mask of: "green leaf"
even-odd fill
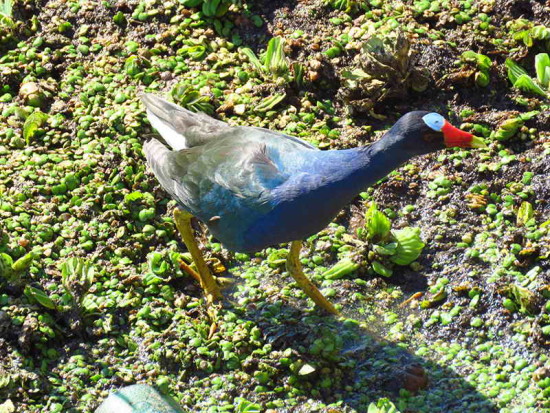
[[[489,57],[485,55],[481,54],[478,54],[477,57],[477,62],[479,69],[484,70],[489,70],[490,66],[491,68],[492,63]]]
[[[382,246],[383,245],[375,244],[373,247],[373,251],[379,255],[386,256],[390,256],[395,254],[397,250],[397,243],[393,242]]]
[[[142,193],[138,191],[135,191],[131,193],[125,195],[124,200],[126,202],[131,202],[139,200],[143,198],[144,198],[145,195]]]
[[[393,230],[392,234],[398,244],[396,250],[396,254],[390,257],[390,260],[399,265],[408,265],[419,257],[425,245],[420,238],[420,229],[418,228],[407,227],[399,230]]]
[[[485,55],[473,52],[474,51],[465,51],[460,57],[465,61],[469,61],[474,62],[479,69],[483,71],[487,71],[491,67],[492,63],[489,57]]]
[[[535,117],[540,114],[540,111],[535,111],[537,110],[533,111],[532,111],[520,114],[519,117],[522,121],[526,121],[531,119]]]
[[[393,273],[393,271],[382,264],[381,262],[377,261],[373,261],[371,265],[372,265],[372,268],[376,273],[385,277],[391,277]]]
[[[267,112],[267,111],[272,109],[278,104],[284,100],[286,96],[286,92],[281,94],[276,94],[272,96],[266,98],[261,101],[254,109],[258,112]]]
[[[86,294],[83,296],[80,306],[84,309],[87,314],[91,314],[96,312],[100,309],[96,303],[93,298],[92,294]]]
[[[519,117],[507,119],[500,125],[498,129],[491,134],[492,137],[498,140],[503,141],[507,140],[515,135],[520,128],[524,125],[523,119]]]
[[[188,48],[187,51],[187,55],[193,59],[196,60],[201,60],[206,54],[206,47],[201,45],[196,45],[198,46],[193,46]]]
[[[216,15],[216,12],[221,0],[207,0],[203,3],[202,10],[203,14],[208,17],[212,17]]]
[[[81,298],[85,292],[87,292],[92,285],[95,273],[95,268],[89,261],[76,257],[68,259],[60,265],[60,268],[62,276],[62,284],[69,293],[75,295],[76,292]]]
[[[12,268],[13,270],[18,272],[23,271],[24,271],[29,268],[31,264],[35,257],[35,254],[32,252],[30,252],[25,255],[13,263]]]
[[[326,279],[332,279],[330,280],[340,279],[351,273],[359,268],[359,265],[355,263],[349,258],[344,258],[337,262],[334,266],[323,273],[322,277]]]
[[[5,271],[10,270],[12,270],[13,262],[13,260],[11,256],[5,253],[0,253],[0,275],[3,275],[2,271],[5,270]]]
[[[531,36],[537,40],[541,40],[550,39],[550,28],[548,28],[543,25],[540,25],[533,27],[530,31]]]
[[[12,28],[14,27],[14,23],[11,17],[5,16],[4,14],[0,13],[0,27],[3,26],[7,27],[8,28]]]
[[[518,303],[520,312],[529,314],[533,314],[536,309],[536,305],[537,297],[534,293],[527,289],[517,285],[513,284],[508,287],[508,293],[517,305]]]
[[[12,18],[13,14],[13,0],[0,0],[0,27],[3,26],[6,28],[10,29],[14,27],[14,22]]]
[[[13,269],[13,260],[11,256],[5,253],[0,253],[0,277],[4,278],[9,282],[14,282],[17,275]]]
[[[270,253],[267,258],[267,262],[270,267],[275,268],[280,265],[284,264],[287,260],[288,252],[288,250],[284,249],[279,249]]]
[[[148,262],[149,270],[155,274],[157,275],[161,275],[165,273],[168,269],[168,265],[166,261],[164,261],[163,257],[160,253],[156,252],[152,252],[149,256]]]
[[[214,111],[214,106],[209,102],[210,98],[202,95],[196,90],[184,83],[179,83],[172,88],[171,94],[174,100],[175,101],[185,108],[194,112],[203,112],[211,115]]]
[[[249,401],[243,398],[239,397],[238,397],[234,399],[237,403],[235,407],[235,413],[257,413],[261,412],[261,406],[258,404]]]
[[[517,213],[517,225],[520,225],[525,226],[528,221],[533,218],[534,214],[533,208],[530,202],[524,201],[520,206]]]
[[[11,19],[13,11],[13,1],[11,0],[2,0],[4,1],[0,1],[0,14]]]
[[[203,2],[203,0],[183,0],[183,5],[190,8],[193,8],[197,6]]]
[[[299,88],[303,87],[304,83],[305,71],[305,66],[300,63],[296,62],[292,64],[292,68],[294,75],[294,81],[297,87]]]
[[[374,402],[369,404],[367,411],[367,413],[400,413],[398,409],[395,406],[389,399],[385,398],[380,398],[375,404]]]
[[[343,77],[352,80],[361,80],[366,78],[370,78],[371,76],[363,70],[359,68],[357,68],[351,71],[349,71],[343,70],[342,75]]]
[[[382,212],[378,210],[376,205],[373,201],[366,213],[365,218],[365,226],[367,230],[367,234],[369,239],[376,238],[383,240],[389,235],[391,226],[391,222]]]
[[[508,57],[505,62],[505,64],[508,70],[508,77],[512,84],[514,85],[518,78],[523,75],[528,75],[528,73],[520,66],[510,59]]]
[[[24,293],[28,298],[37,302],[46,308],[51,309],[56,309],[56,305],[49,297],[45,292],[37,288],[27,285],[24,290]]]
[[[517,78],[513,86],[523,91],[537,94],[546,97],[547,95],[545,91],[537,84],[533,80],[530,76],[526,75],[522,75]]]
[[[125,62],[124,69],[126,73],[130,76],[135,78],[136,77],[141,73],[142,73],[142,61],[138,56],[132,55],[127,58]]]
[[[264,67],[253,51],[249,48],[242,48],[241,51],[249,60],[250,62],[258,71],[263,72],[265,71]]]
[[[30,144],[31,139],[33,139],[39,130],[44,126],[48,119],[48,115],[40,111],[36,111],[29,115],[26,120],[23,126],[23,136],[27,144]]]
[[[535,66],[537,75],[537,79],[540,84],[544,87],[548,88],[550,80],[550,57],[548,53],[540,53],[535,56]]]
[[[284,51],[284,42],[282,38],[278,37],[273,37],[268,43],[265,60],[265,67],[268,73],[271,73],[275,75],[283,75],[289,72],[289,68],[288,63]]]

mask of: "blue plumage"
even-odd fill
[[[256,251],[271,245],[305,238],[324,228],[346,204],[360,192],[412,157],[444,148],[443,134],[432,129],[422,119],[428,112],[411,112],[402,117],[382,139],[368,147],[334,151],[320,151],[300,139],[264,129],[251,127],[233,127],[202,114],[195,114],[148,93],[142,97],[148,111],[148,117],[170,146],[179,150],[172,151],[155,139],[145,144],[144,150],[149,164],[162,186],[178,202],[179,206],[197,217],[208,226],[212,234],[230,250],[246,252]]]

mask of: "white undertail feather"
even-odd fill
[[[176,150],[186,149],[188,146],[185,137],[181,134],[176,131],[170,124],[164,121],[155,115],[147,108],[147,116],[151,124],[158,132],[172,149],[178,151]]]

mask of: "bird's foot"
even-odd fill
[[[191,219],[192,217],[188,212],[177,209],[174,212],[174,218],[176,226],[181,235],[183,240],[189,251],[192,257],[197,270],[195,271],[187,265],[182,266],[180,261],[180,265],[183,269],[200,282],[200,284],[204,291],[209,303],[211,303],[223,297],[214,278],[204,259],[202,254],[195,240],[192,227],[191,226]]]
[[[301,247],[301,241],[292,241],[289,253],[287,260],[287,268],[290,274],[301,288],[314,302],[318,306],[330,313],[339,316],[340,312],[325,298],[321,292],[303,272],[301,263],[299,259],[299,255]]]

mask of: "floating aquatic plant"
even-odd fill
[[[280,94],[275,94],[266,98],[265,98],[255,107],[255,111],[260,112],[266,112],[272,109],[278,104],[283,101],[287,94],[283,93],[278,93]]]
[[[14,261],[10,255],[6,253],[0,253],[0,277],[4,278],[8,283],[8,284],[17,285],[21,284],[24,274],[29,268],[36,257],[36,254],[33,252],[29,252],[18,259]]]
[[[323,278],[334,280],[343,278],[347,275],[351,273],[359,268],[359,264],[356,263],[348,257],[341,260],[334,265],[328,270],[323,273]]]
[[[529,20],[521,18],[507,23],[507,27],[512,33],[512,37],[516,40],[523,42],[524,45],[528,47],[533,47],[537,41],[548,45],[550,41],[550,29],[544,25],[535,25]]]
[[[272,81],[279,83],[287,84],[293,81],[299,87],[303,86],[305,69],[304,65],[298,62],[290,63],[288,58],[285,53],[284,48],[285,42],[283,38],[279,37],[273,37],[268,43],[266,51],[258,58],[254,52],[249,48],[244,48],[240,49],[255,69],[265,80]]]
[[[368,1],[364,0],[324,0],[324,3],[336,9],[344,11],[347,13],[355,13],[361,11],[365,11],[369,9],[368,5]]]
[[[259,404],[251,402],[241,397],[236,397],[234,403],[235,401],[235,412],[238,413],[259,413],[263,410]]]
[[[392,275],[392,271],[387,265],[382,262],[384,257],[388,257],[390,261],[398,265],[407,265],[417,259],[425,245],[420,238],[420,230],[417,228],[408,227],[398,230],[390,230],[391,226],[390,220],[372,203],[367,212],[365,218],[367,234],[367,238],[377,241],[372,250],[381,259],[373,260],[372,265],[373,270],[379,274],[387,277]]]
[[[386,240],[390,233],[391,225],[390,220],[382,212],[378,210],[376,205],[373,201],[370,206],[365,216],[365,225],[367,232],[367,238],[375,240]]]
[[[47,98],[52,95],[40,84],[36,82],[24,82],[20,87],[19,94],[22,98],[26,105],[36,107],[42,107],[45,105]]]
[[[500,141],[505,141],[513,137],[517,133],[527,120],[531,119],[536,116],[541,112],[538,111],[532,111],[504,120],[498,127],[498,128],[490,133],[490,137]]]
[[[37,288],[27,285],[24,290],[25,296],[32,301],[35,301],[44,307],[53,310],[57,308],[56,304],[54,302],[48,295],[48,294],[41,289]]]
[[[550,78],[550,56],[546,53],[540,53],[535,58],[535,67],[537,78],[535,79],[530,76],[525,69],[520,66],[511,59],[507,59],[505,63],[508,71],[508,77],[514,87],[523,91],[539,95],[548,98]]]
[[[420,237],[420,232],[419,228],[406,227],[402,229],[391,229],[391,220],[372,202],[365,215],[365,227],[358,229],[358,237],[366,239],[365,244],[369,249],[366,264],[376,273],[385,277],[390,277],[393,273],[392,267],[396,265],[407,266],[418,258],[425,246]],[[360,268],[350,257],[345,257],[323,274],[324,278],[331,279],[339,279]]]
[[[381,398],[376,402],[370,403],[367,410],[367,413],[401,413],[397,408],[389,399],[385,398]]]
[[[71,298],[70,306],[73,307],[84,315],[89,315],[94,313],[97,309],[97,304],[92,300],[91,296],[88,292],[94,280],[95,274],[95,267],[88,261],[81,258],[73,257],[61,263],[59,267],[62,275],[62,282],[63,286]]]
[[[26,120],[23,126],[23,136],[28,146],[32,140],[44,132],[42,129],[46,123],[48,119],[48,115],[40,111],[36,111],[29,115]]]
[[[503,292],[508,296],[508,299],[505,298],[503,301],[505,307],[512,311],[517,308],[520,312],[528,314],[534,314],[536,311],[536,303],[538,298],[536,294],[524,287],[520,286],[516,284],[511,284],[504,288]]]
[[[273,37],[268,43],[267,50],[260,60],[250,48],[242,48],[241,50],[243,54],[245,54],[256,70],[266,75],[270,75],[274,78],[286,76],[289,72],[289,64],[284,51],[284,40],[279,37]]]
[[[192,7],[201,8],[203,14],[207,17],[221,17],[226,14],[230,7],[232,3],[231,1],[223,0],[185,0],[181,3],[188,7]]]
[[[298,16],[275,4],[275,23],[292,23],[305,34],[291,38],[295,63],[288,52],[286,78],[261,72],[241,53],[226,17],[229,13],[244,41],[255,41],[261,8],[235,0],[222,18],[203,14],[203,0],[192,10],[182,2],[130,2],[128,7],[74,0],[55,8],[54,3],[13,0],[13,28],[7,31],[20,40],[2,44],[0,95],[0,253],[9,255],[9,266],[0,264],[0,406],[11,411],[94,411],[107,390],[143,379],[177,395],[185,411],[221,409],[240,411],[345,409],[351,400],[355,409],[365,412],[385,394],[401,410],[424,411],[430,403],[442,411],[462,404],[486,412],[508,405],[525,412],[547,410],[550,383],[544,363],[550,336],[550,292],[545,262],[549,257],[547,202],[544,177],[547,155],[544,107],[537,121],[517,121],[524,111],[510,102],[504,108],[479,105],[479,95],[461,92],[455,79],[448,83],[461,97],[448,90],[438,103],[451,109],[473,108],[469,121],[482,122],[488,136],[497,121],[492,151],[482,153],[450,152],[413,162],[375,192],[379,197],[403,196],[393,204],[416,203],[418,207],[402,217],[430,231],[434,258],[421,256],[426,268],[418,271],[431,287],[420,296],[413,293],[417,283],[364,279],[362,271],[397,271],[396,244],[391,235],[368,237],[364,226],[360,238],[337,226],[318,236],[302,256],[325,293],[337,295],[346,317],[338,320],[283,304],[297,293],[291,287],[276,288],[287,254],[239,254],[225,260],[236,283],[231,288],[231,305],[218,309],[215,325],[193,279],[175,276],[178,265],[170,260],[178,242],[169,214],[172,205],[161,196],[143,162],[141,147],[150,128],[143,123],[137,95],[153,79],[146,90],[159,93],[182,82],[215,107],[238,95],[234,103],[243,107],[239,123],[281,129],[291,134],[319,139],[327,147],[349,147],[363,131],[342,114],[342,102],[317,80],[304,92],[304,83],[320,63],[319,80],[326,81],[332,67],[348,67],[356,45],[364,39],[366,23],[390,22],[406,24],[409,35],[418,39],[418,48],[443,59],[426,59],[435,69],[470,49],[496,57],[509,53],[539,85],[534,66],[525,66],[526,42],[501,28],[519,2],[443,2],[439,1],[385,2],[369,0],[371,10],[353,20],[341,13],[328,15],[307,2],[299,4],[317,24],[301,26]],[[85,253],[95,261],[94,281],[79,305],[63,286],[59,263]],[[423,360],[433,380],[429,388],[416,395],[399,390],[392,374],[413,357]],[[525,39],[534,55],[549,45],[540,35],[548,30],[536,27],[545,17],[536,8]],[[511,283],[530,290],[537,298],[534,315],[521,311],[521,291],[495,294],[495,289]],[[26,146],[22,135],[25,119],[39,108],[49,116]],[[51,98],[22,94],[22,85],[34,82],[41,88],[48,77],[56,80]],[[468,184],[481,188],[469,194],[478,197],[472,211],[460,202]],[[456,204],[461,211],[455,225],[446,220],[445,209]],[[504,162],[514,158],[509,168],[479,172],[477,167]],[[390,311],[411,293],[416,297],[408,303],[416,310]],[[537,265],[542,269],[529,281],[516,273]],[[214,256],[225,254],[217,242],[202,239]],[[455,373],[471,366],[473,356],[476,366],[466,381]],[[449,182],[436,180],[425,166],[434,166]],[[37,246],[45,250],[29,264],[27,254]],[[459,29],[455,23],[470,11],[471,21]],[[474,73],[480,72],[477,61],[462,62]],[[498,86],[490,96],[491,102],[504,98]],[[327,338],[329,334],[342,336],[343,348]],[[521,179],[521,170],[532,173],[532,184]],[[341,47],[339,33],[350,34],[350,41]],[[522,2],[521,13],[536,5],[541,2]],[[425,190],[446,196],[425,199]],[[414,347],[414,353],[397,352],[400,346]],[[324,277],[322,266],[338,261]],[[366,324],[376,330],[374,335],[357,326]],[[265,101],[266,113],[252,110]],[[29,19],[17,22],[18,10]],[[436,380],[449,374],[450,367],[453,380]],[[381,208],[391,223],[396,217]],[[309,41],[319,37],[319,50]],[[256,56],[263,66],[265,52]],[[282,93],[288,96],[271,106]],[[490,70],[492,84],[498,71]],[[169,241],[166,252],[157,249]],[[470,32],[463,39],[458,29]],[[280,112],[285,100],[292,104]],[[375,131],[379,124],[366,121]],[[411,184],[424,181],[419,190]],[[488,31],[476,30],[489,23]],[[503,382],[518,383],[511,389]],[[100,310],[101,317],[88,316]]]
[[[390,260],[399,265],[407,265],[417,259],[425,245],[420,238],[420,229],[418,228],[406,227],[400,230],[392,230],[392,235],[397,245],[396,246],[395,253],[391,255]]]
[[[13,0],[0,0],[0,36],[4,37],[14,27],[13,14]]]
[[[13,282],[16,278],[15,276],[15,272],[13,269],[13,260],[11,256],[5,253],[0,253],[0,276],[9,282]]]
[[[429,80],[429,72],[425,69],[417,66],[415,54],[411,51],[410,42],[401,30],[395,30],[383,35],[375,35],[371,37],[363,44],[361,53],[355,58],[359,63],[357,67],[350,71],[346,70],[341,73],[344,79],[343,97],[351,108],[358,111],[371,111],[375,104],[394,98],[404,98],[411,89],[419,93],[427,89]]]
[[[171,91],[171,95],[175,102],[184,107],[194,112],[203,112],[209,114],[213,114],[214,110],[214,106],[210,102],[210,98],[201,94],[191,86],[185,83],[178,83]]]
[[[461,56],[461,60],[466,63],[470,64],[474,66],[474,76],[475,82],[478,86],[483,87],[487,86],[490,80],[489,75],[489,71],[492,63],[489,57],[485,55],[471,51],[465,51]]]
[[[526,201],[523,201],[518,209],[516,223],[520,226],[525,226],[530,222],[534,215],[532,204]]]
[[[62,283],[66,290],[74,296],[81,296],[88,291],[93,282],[95,271],[94,267],[87,261],[80,258],[73,257],[63,262],[60,266],[62,277]]]

